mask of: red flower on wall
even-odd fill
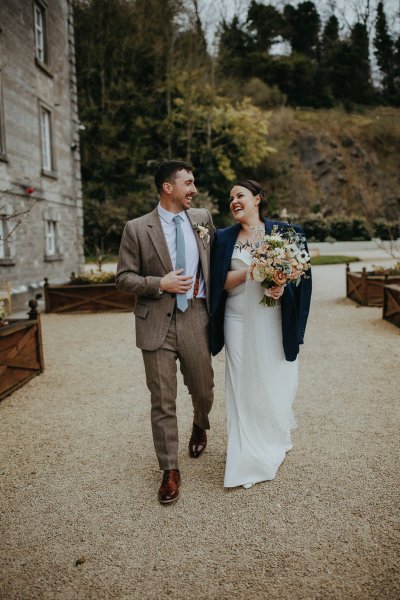
[[[30,195],[34,193],[35,191],[36,190],[32,187],[29,187],[26,189],[26,193]]]

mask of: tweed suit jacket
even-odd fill
[[[116,277],[116,287],[123,292],[134,295],[136,299],[134,312],[136,329],[136,345],[143,350],[153,351],[159,348],[165,339],[173,313],[176,295],[166,292],[160,295],[159,290],[161,278],[173,269],[169,252],[157,208],[150,213],[127,222],[121,240]],[[207,307],[210,312],[209,296],[210,284],[210,251],[214,235],[214,229],[210,213],[205,209],[190,208],[186,213],[191,224],[209,224],[210,241],[204,245],[197,232],[194,232],[198,247],[201,266],[206,288]]]

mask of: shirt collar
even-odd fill
[[[176,214],[166,210],[159,203],[157,209],[158,207],[158,212],[161,219],[162,219],[169,224],[171,223]],[[179,214],[183,221],[187,221],[187,216],[185,211],[181,211]]]

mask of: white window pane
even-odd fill
[[[8,223],[2,219],[0,221],[0,258],[7,258],[8,254],[8,243],[9,245],[8,239],[6,242],[6,240],[8,233]]]
[[[6,256],[5,245],[6,242],[4,241],[6,233],[6,226],[5,221],[1,219],[0,222],[0,259],[5,257]]]
[[[40,121],[41,135],[42,162],[42,166],[44,170],[51,171],[52,169],[51,141],[51,134],[50,113],[45,109],[41,107],[41,117]]]
[[[37,58],[43,62],[45,60],[44,45],[44,21],[42,9],[36,5],[35,8],[35,32],[36,50],[36,54]]]
[[[46,254],[49,256],[56,254],[56,223],[53,221],[46,221]]]

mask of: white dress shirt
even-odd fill
[[[181,227],[184,236],[185,246],[185,253],[186,269],[184,275],[188,275],[192,276],[193,280],[192,288],[185,294],[188,299],[193,298],[193,293],[196,275],[199,265],[199,252],[195,236],[196,235],[185,211],[180,211],[179,215],[182,219]],[[158,204],[158,212],[166,241],[174,271],[175,270],[176,260],[176,226],[173,220],[176,214],[168,211]],[[203,275],[200,268],[199,287],[197,297],[202,298],[206,298],[205,289],[205,285]]]

